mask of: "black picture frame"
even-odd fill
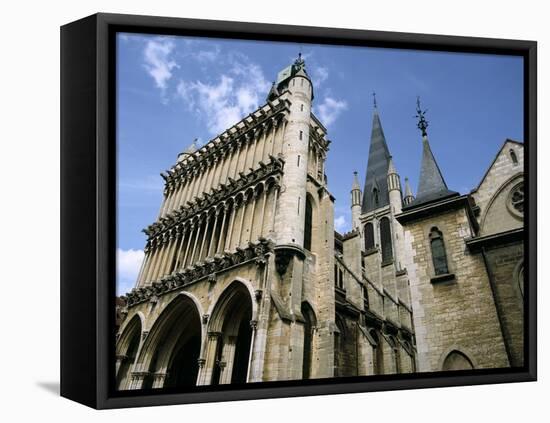
[[[311,27],[99,13],[61,27],[61,396],[98,409],[298,396],[531,381],[537,378],[536,322],[537,274],[536,251],[537,223],[536,208],[537,70],[537,42],[510,40]],[[270,382],[213,389],[206,387],[187,392],[165,391],[158,393],[136,392],[114,392],[109,382],[113,369],[116,228],[115,213],[116,202],[115,143],[115,51],[114,37],[117,32],[132,32],[310,43],[457,52],[467,52],[516,55],[524,57],[524,107],[527,197],[525,234],[526,279],[525,298],[525,364],[523,368],[480,370],[451,375],[447,372],[359,377],[302,381]]]

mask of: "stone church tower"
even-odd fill
[[[429,145],[423,112],[419,111],[423,154],[419,187],[415,198],[406,178],[404,192],[385,137],[378,108],[375,103],[363,191],[355,172],[351,192],[352,231],[342,234],[334,230],[334,198],[328,188],[325,165],[330,143],[325,128],[312,111],[315,91],[301,56],[279,73],[263,105],[199,148],[194,141],[162,176],[165,182],[164,197],[157,220],[143,230],[146,235],[145,256],[134,289],[126,294],[116,345],[116,385],[118,389],[150,389],[252,382],[512,366],[523,364],[523,144],[508,140],[476,189],[464,196],[448,189]]]

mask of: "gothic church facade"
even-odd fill
[[[419,187],[415,198],[407,182],[403,191],[384,135],[378,110],[374,111],[370,149],[363,191],[355,174],[351,192],[352,230],[344,235],[334,231],[334,202],[324,169],[330,144],[325,127],[312,112],[314,89],[301,57],[279,73],[265,104],[200,148],[193,144],[163,176],[166,188],[158,219],[144,230],[147,236],[144,260],[134,289],[125,296],[124,318],[118,329],[116,347],[116,385],[118,389],[141,389],[478,368],[519,366],[523,361],[523,144],[507,140],[478,187],[465,196],[448,190],[423,128],[423,155]]]

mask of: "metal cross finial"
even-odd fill
[[[423,138],[427,136],[427,132],[428,122],[425,118],[425,113],[426,115],[427,109],[423,111],[422,110],[420,104],[420,98],[421,97],[417,96],[417,111],[416,109],[417,115],[414,117],[418,118],[418,122],[417,127],[421,130]]]
[[[374,108],[377,108],[376,93],[373,91],[372,95],[373,97]]]

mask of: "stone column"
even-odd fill
[[[264,224],[265,212],[265,208],[267,200],[268,191],[264,184],[263,197],[262,206],[260,214],[259,234],[259,238],[263,236],[265,231],[263,226]]]
[[[234,362],[235,353],[237,338],[237,336],[228,336],[223,346],[223,352],[222,350],[221,360],[218,364],[220,367],[220,384],[230,384]]]
[[[191,223],[188,231],[187,246],[185,251],[185,255],[182,263],[182,267],[184,268],[188,265],[188,261],[191,244],[192,239],[193,237],[193,233],[195,229],[196,225],[195,223]]]
[[[158,372],[153,374],[153,381],[152,388],[162,388],[164,385],[167,374],[166,372]]]
[[[143,385],[145,378],[149,376],[151,374],[148,372],[143,371],[139,372],[132,372],[131,375],[131,380],[128,389],[134,390],[141,389]]]
[[[271,219],[272,217],[271,228],[270,233],[274,234],[275,227],[276,211],[278,196],[279,191],[280,189],[280,185],[276,183],[273,187],[274,191],[274,195],[272,207],[272,214]]]
[[[154,280],[157,267],[158,267],[159,257],[162,251],[162,238],[157,236],[157,238],[155,238],[155,243],[156,245],[154,254],[153,259],[151,264],[151,268],[148,276],[147,283],[148,284],[149,284]]]
[[[272,133],[273,131],[272,140],[271,150],[270,154],[273,155],[276,141],[276,136],[278,124],[277,119],[273,118],[271,119],[272,125]]]
[[[244,227],[243,227],[245,215],[248,208],[247,206],[249,201],[249,198],[245,196],[243,199],[242,207],[242,211],[239,224],[237,233],[238,235],[237,240],[236,247],[239,247],[241,244],[242,236]]]
[[[216,233],[218,218],[220,211],[220,209],[216,209],[215,213],[215,217],[210,238],[209,243],[207,254],[206,256],[208,257],[212,257],[215,252],[214,249],[215,246],[217,241],[216,237]]]
[[[154,265],[154,262],[157,251],[157,244],[154,239],[151,242],[151,249],[149,253],[149,258],[147,264],[146,271],[144,272],[143,283],[144,285],[148,283],[149,283]]]
[[[236,199],[235,198],[232,208],[230,208],[231,214],[230,219],[230,223],[229,225],[225,243],[224,250],[231,249],[231,242],[234,223],[236,213],[237,213],[239,206],[238,200]]]
[[[175,266],[174,270],[179,270],[182,264],[181,257],[183,247],[186,236],[187,230],[188,228],[183,224],[182,224],[177,228],[180,228],[181,237],[179,245],[176,252],[177,256],[176,257]]]
[[[193,265],[195,261],[197,245],[198,243],[199,236],[201,232],[202,225],[201,216],[199,216],[199,220],[197,224],[197,227],[195,235],[195,240],[194,240],[192,252],[190,258],[190,265]]]
[[[159,211],[158,218],[162,217],[164,216],[167,205],[168,196],[169,192],[167,188],[165,187],[163,191],[163,201],[161,207]]]
[[[237,177],[239,166],[240,159],[242,148],[242,142],[240,139],[237,144],[238,153],[237,155],[237,159],[234,167],[233,178],[233,179],[237,179]]]
[[[286,129],[288,124],[288,120],[285,118],[283,118],[283,124],[281,140],[280,153],[281,154],[283,154],[284,148],[284,140],[286,132]]]
[[[150,249],[150,244],[148,241],[144,249],[144,256],[137,279],[136,278],[137,285],[141,285],[144,275],[144,274],[146,267],[146,263],[148,262]]]
[[[199,379],[197,385],[207,385],[211,384],[212,380],[213,369],[216,364],[216,356],[219,339],[221,336],[221,332],[208,332],[205,351],[204,364],[200,371]]]
[[[262,135],[261,144],[262,148],[261,151],[261,155],[259,159],[259,161],[261,161],[265,163],[265,151],[267,139],[266,123],[262,123],[261,128]]]
[[[216,253],[221,253],[223,248],[225,239],[224,234],[225,225],[227,216],[230,212],[231,209],[230,206],[224,205],[222,223],[219,235],[218,236],[218,244],[216,248]]]
[[[201,245],[197,259],[197,261],[201,261],[203,257],[203,254],[206,240],[208,236],[208,229],[210,221],[210,217],[211,217],[208,213],[206,216],[204,228],[204,232],[202,238]]]
[[[258,322],[257,320],[252,320],[251,319],[250,324],[252,330],[249,353],[247,372],[247,376],[246,381],[249,382],[252,374],[252,359],[254,352],[256,333],[257,326]]]
[[[252,233],[254,226],[254,217],[256,205],[256,203],[258,196],[258,194],[255,190],[252,195],[252,203],[250,219],[250,223],[248,226],[248,231],[247,242],[249,242],[253,241],[252,237]]]

